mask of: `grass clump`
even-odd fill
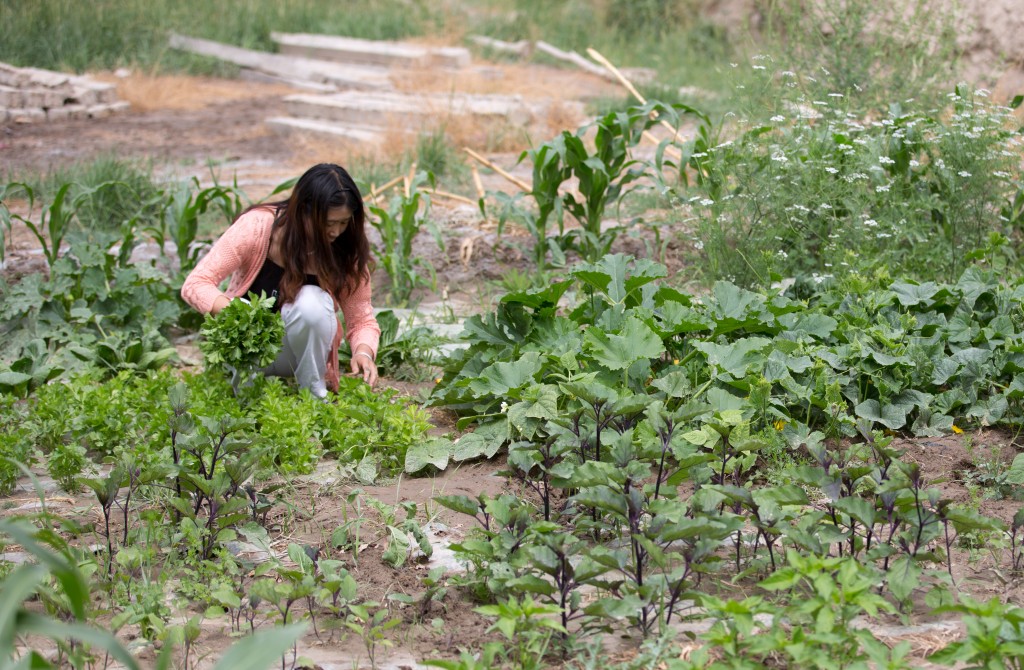
[[[172,31],[254,49],[275,50],[270,35],[272,31],[334,34],[379,39],[393,39],[422,33],[434,14],[427,4],[385,0],[368,5],[341,5],[323,0],[247,0],[243,2],[213,3],[196,0],[97,0],[85,4],[66,0],[0,3],[0,60],[19,66],[32,66],[58,70],[82,71],[132,65],[160,69],[180,69],[208,75],[213,62],[174,52],[167,46],[167,33]]]

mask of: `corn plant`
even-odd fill
[[[639,180],[652,174],[651,168],[660,161],[665,147],[673,141],[665,139],[658,151],[659,158],[653,163],[632,158],[632,150],[651,127],[662,121],[677,126],[680,113],[693,114],[706,126],[706,116],[692,107],[652,102],[605,115],[593,124],[581,127],[575,132],[564,131],[558,136],[534,149],[523,152],[519,160],[530,159],[533,171],[533,186],[528,195],[534,200],[535,211],[524,208],[518,203],[520,196],[496,195],[500,204],[499,233],[508,219],[513,217],[522,222],[533,238],[534,261],[539,269],[545,269],[549,251],[559,264],[564,264],[564,252],[577,251],[583,259],[594,262],[607,253],[624,228],[621,224],[606,227],[605,218],[610,206],[621,204],[622,199],[638,186]],[[567,211],[579,226],[567,230],[564,217]],[[577,181],[576,192],[566,190],[566,183],[573,178]],[[551,217],[557,225],[557,235],[549,235]],[[593,133],[593,151],[589,145]]]
[[[24,224],[39,242],[48,265],[52,269],[59,256],[64,238],[71,227],[75,214],[75,198],[68,195],[74,184],[65,182],[57,191],[50,203],[42,206],[38,224],[28,217],[12,213],[5,207],[4,222],[9,231],[11,218]],[[36,192],[26,183],[10,183],[4,187],[4,196],[8,198],[19,192],[28,200],[29,217],[34,209],[36,201]]]
[[[175,245],[181,273],[187,273],[194,267],[201,255],[202,247],[196,243],[199,220],[211,206],[216,205],[226,216],[230,214],[237,216],[240,202],[238,189],[232,187],[216,186],[202,189],[197,177],[193,177],[191,181],[178,184],[165,192],[158,225],[148,229],[162,250],[166,241],[171,240]],[[226,220],[233,220],[233,215]]]
[[[423,228],[429,230],[438,246],[443,250],[444,244],[437,226],[427,216],[430,204],[429,195],[421,189],[426,182],[433,183],[433,174],[420,171],[412,180],[406,193],[393,197],[386,208],[371,205],[369,222],[379,233],[381,240],[376,252],[377,258],[390,280],[388,303],[394,305],[404,305],[410,298],[414,290],[421,286],[434,286],[436,282],[433,267],[413,254],[413,242]]]

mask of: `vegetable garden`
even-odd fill
[[[204,320],[186,307],[177,292],[209,241],[252,201],[240,186],[128,178],[46,184],[23,175],[0,186],[0,252],[19,234],[40,248],[39,271],[6,265],[0,289],[0,667],[312,668],[432,666],[446,668],[818,668],[1023,667],[1024,459],[1024,281],[1020,261],[1024,217],[1019,96],[1002,100],[980,87],[886,80],[891,105],[832,60],[800,73],[781,57],[761,54],[730,65],[728,99],[617,102],[585,125],[535,142],[516,158],[533,176],[526,189],[477,189],[478,217],[494,224],[494,249],[514,250],[520,260],[471,313],[446,312],[462,326],[454,342],[404,316],[405,308],[439,291],[434,268],[413,243],[451,244],[431,195],[440,180],[473,191],[448,173],[403,164],[404,182],[390,199],[364,183],[374,233],[382,389],[348,377],[327,404],[257,370],[274,356],[280,326],[262,295]]]

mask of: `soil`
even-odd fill
[[[264,128],[263,119],[283,112],[282,96],[292,91],[277,84],[176,77],[118,77],[102,75],[120,83],[122,98],[133,101],[132,111],[105,119],[17,125],[0,128],[0,153],[7,174],[38,173],[101,156],[146,159],[183,175],[208,176],[207,160],[218,161],[223,174],[242,171],[250,197],[261,198],[270,187],[301,172],[307,165],[325,158],[344,163],[351,157],[342,148],[280,138]],[[502,468],[501,460],[464,464],[428,478],[404,478],[370,486],[357,484],[352,474],[327,461],[316,475],[290,482],[294,510],[277,509],[270,521],[272,548],[281,555],[291,541],[320,548],[323,555],[344,561],[358,581],[362,596],[383,602],[391,593],[422,594],[422,578],[434,565],[444,565],[444,547],[464,537],[474,522],[432,502],[437,494],[528,494],[494,473]],[[429,243],[419,250],[437,270],[439,291],[418,297],[437,300],[442,292],[479,312],[490,300],[485,280],[498,280],[511,268],[526,273],[530,265],[516,245],[496,245],[494,223],[482,220],[474,208],[437,201],[435,215],[444,223],[448,242],[444,251]],[[971,475],[986,458],[1008,464],[1022,447],[1019,436],[986,429],[975,434],[923,439],[901,439],[895,443],[948,498],[1010,523],[1021,502],[990,499],[971,480]],[[445,598],[425,613],[415,604],[397,610],[405,623],[389,636],[394,647],[381,650],[382,667],[413,667],[424,658],[456,658],[460,649],[478,648],[484,641],[498,639],[467,595],[452,587]],[[345,502],[356,488],[390,506],[407,500],[416,503],[420,522],[430,522],[435,530],[436,557],[395,570],[382,563],[384,528],[364,502],[358,511]],[[1008,548],[990,538],[986,544],[954,548],[955,579],[960,587],[983,598],[996,597],[1024,603],[1018,580],[1008,571]],[[300,642],[300,653],[321,668],[368,667],[367,652],[359,636],[321,629],[319,637],[309,632]],[[97,525],[101,518],[90,496],[64,494],[50,484],[46,504],[51,511]],[[225,618],[207,620],[196,652],[200,667],[208,667],[233,640]],[[20,274],[40,267],[34,237],[16,228],[8,254],[7,273]],[[330,547],[330,535],[345,518],[361,513],[367,520],[357,552],[343,552]],[[511,69],[505,80],[514,86],[528,79],[556,89],[567,86],[565,75],[551,68]],[[919,659],[950,633],[896,628],[889,639],[911,639]],[[12,496],[0,501],[0,515],[32,511],[39,503],[27,479]],[[414,397],[423,386],[384,379],[382,383]],[[438,434],[455,430],[451,415],[435,412]],[[623,238],[621,250],[644,255],[643,240]],[[491,157],[504,166],[513,167],[518,153],[508,149]],[[629,655],[629,642],[615,650],[612,659]],[[501,188],[503,180],[491,175],[486,187]],[[269,628],[272,618],[257,622]]]

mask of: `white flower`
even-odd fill
[[[875,227],[879,224],[873,219],[868,219],[864,221],[864,225],[867,227]]]
[[[500,408],[500,412],[504,414],[508,411],[509,407],[508,403],[504,401],[502,401]]]
[[[875,190],[878,194],[879,193],[889,192],[891,186],[887,185],[878,185],[880,186],[876,186]]]
[[[781,249],[777,251],[777,255],[784,259],[788,258],[788,254],[783,250],[782,251]]]
[[[828,210],[832,209],[832,205],[828,203],[822,203],[818,208]]]
[[[691,155],[692,158],[699,158],[708,156],[709,155],[705,152],[699,152]]]
[[[786,70],[788,71],[785,71],[781,72],[781,76],[788,77],[793,77],[795,78],[796,76],[795,72]]]
[[[843,94],[839,93],[829,93],[828,95],[829,97],[838,98],[843,98],[844,96]]]
[[[779,150],[771,155],[771,160],[777,162],[784,163],[788,162],[788,158]]]
[[[887,156],[882,156],[879,158],[879,162],[884,165],[889,165],[897,163],[895,160]]]
[[[909,161],[910,168],[911,167],[919,167],[920,165],[919,161],[913,159]]]
[[[771,117],[770,121],[776,123],[783,122],[785,121],[785,117],[781,115],[778,115]]]
[[[698,250],[703,250],[705,244],[701,241],[697,241],[695,242],[694,243],[694,248]]]
[[[705,198],[699,201],[702,206],[709,206],[713,205],[715,201],[711,199]]]
[[[876,234],[876,238],[883,239],[892,237],[892,235],[888,233],[881,233],[881,232]]]
[[[830,173],[831,174],[836,174],[840,171],[838,169],[834,167],[829,166],[824,168],[826,172]]]
[[[959,171],[958,174],[960,177],[967,178],[971,177],[973,175],[969,172],[965,171]]]

